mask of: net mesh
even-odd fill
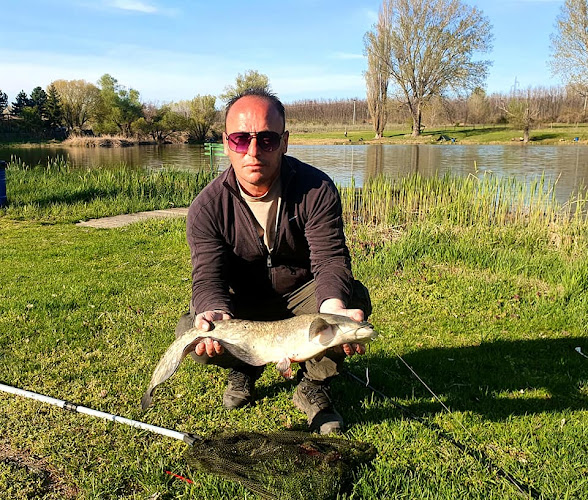
[[[355,469],[362,464],[367,464],[375,458],[376,452],[373,445],[341,438],[319,436],[301,432],[284,431],[273,433],[242,432],[223,435],[198,441],[186,451],[186,460],[190,466],[201,471],[218,475],[225,479],[238,482],[264,499],[305,500],[310,499],[325,500],[337,498],[338,494],[345,492],[352,486]]]

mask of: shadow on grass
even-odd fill
[[[422,133],[422,137],[431,137],[435,139],[440,135],[447,135],[447,136],[460,138],[473,137],[498,132],[504,133],[502,132],[508,131],[503,127],[497,127],[477,128],[469,127],[471,128],[456,127],[458,128],[435,129],[429,130]]]
[[[82,202],[89,203],[98,199],[114,199],[117,195],[123,193],[118,189],[105,189],[97,188],[90,188],[69,192],[57,193],[49,195],[32,200],[22,201],[9,200],[11,207],[16,208],[26,206],[33,203],[40,208],[46,208],[54,206],[62,206],[71,205]]]
[[[404,355],[403,358],[452,411],[472,411],[492,420],[503,420],[513,415],[518,415],[588,409],[588,396],[580,391],[582,387],[588,387],[588,360],[574,349],[581,346],[583,352],[588,352],[588,339],[583,337],[563,339],[543,339],[524,341],[499,341],[466,348],[442,348],[426,349]],[[373,356],[368,354],[359,360],[347,365],[352,373],[365,380],[365,369],[369,368],[370,385],[387,396],[399,401],[417,415],[424,416],[445,411],[439,403],[432,401],[432,396],[403,363],[396,357]],[[339,389],[339,405],[344,408],[343,400],[351,396],[350,404],[354,405],[365,396],[366,389],[346,378],[344,388]],[[362,415],[356,416],[363,421],[380,421],[387,418],[380,410],[368,410]],[[415,399],[414,403],[403,401]],[[355,385],[356,389],[351,390],[351,385]]]
[[[553,139],[557,139],[557,138],[561,137],[561,134],[549,133],[533,133],[530,139],[531,142],[538,141]]]

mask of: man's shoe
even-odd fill
[[[333,407],[328,384],[324,383],[311,381],[303,377],[295,391],[293,397],[293,401],[296,407],[302,411],[307,415],[309,425],[312,432],[317,432],[321,434],[341,433],[343,428],[343,420],[341,416]]]
[[[230,369],[228,376],[228,384],[223,396],[223,406],[228,409],[236,409],[250,404],[253,400],[253,391],[255,381],[252,376],[234,369]]]

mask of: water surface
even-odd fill
[[[551,145],[470,145],[448,144],[444,145],[298,145],[289,147],[288,153],[325,171],[340,185],[348,185],[352,178],[359,187],[368,176],[383,173],[395,178],[418,172],[425,176],[448,173],[460,176],[474,175],[480,176],[489,171],[499,176],[515,177],[525,181],[533,181],[543,175],[550,181],[557,180],[556,197],[563,203],[574,193],[588,185],[588,146],[580,145],[555,146]],[[209,167],[210,158],[204,155],[204,149],[201,145],[138,146],[122,148],[0,148],[0,159],[9,160],[13,154],[29,164],[46,163],[48,158],[59,156],[68,157],[74,165],[95,167],[125,163],[130,166],[152,168],[170,167],[184,169],[200,169]],[[223,156],[214,160],[221,170],[228,166],[227,158]]]

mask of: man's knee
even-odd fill
[[[194,326],[194,317],[191,313],[187,313],[182,315],[179,320],[175,330],[175,337],[178,338],[188,330]]]
[[[361,309],[364,313],[364,319],[367,319],[371,315],[372,311],[372,305],[370,296],[369,291],[365,285],[358,280],[354,280],[353,285],[352,294],[348,308],[353,309]]]

